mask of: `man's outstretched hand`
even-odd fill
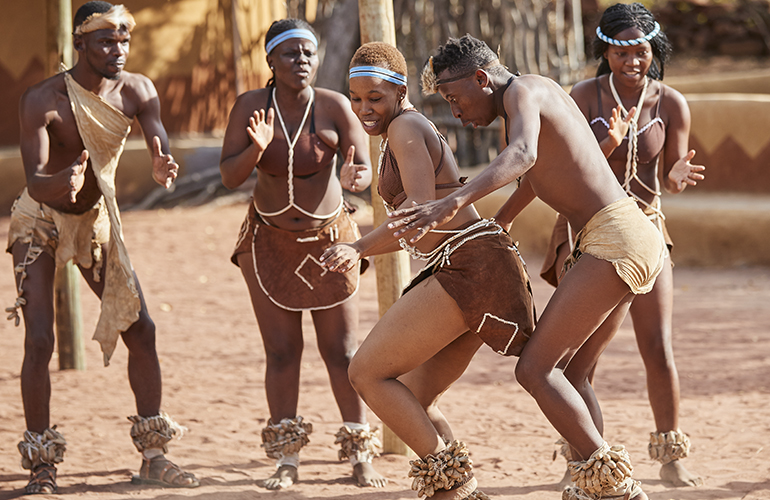
[[[417,242],[431,230],[441,226],[450,221],[456,214],[458,210],[452,198],[448,197],[438,200],[428,201],[421,204],[414,202],[411,207],[401,208],[392,212],[388,213],[388,217],[394,220],[388,224],[388,228],[395,229],[394,236],[400,237],[409,232],[416,231],[409,241],[413,244]]]
[[[69,168],[70,203],[76,203],[77,195],[84,185],[85,177],[85,172],[87,165],[89,154],[87,150],[83,150],[81,154]]]
[[[161,139],[157,136],[153,136],[153,151],[152,158],[153,176],[156,182],[164,186],[168,189],[177,177],[179,166],[174,160],[172,155],[162,153],[161,144]]]

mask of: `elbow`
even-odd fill
[[[232,190],[236,189],[239,185],[240,184],[235,183],[224,174],[223,173],[221,177],[222,179],[222,183],[224,187],[230,190]]]
[[[227,167],[223,162],[220,166],[220,173],[223,186],[228,189],[231,190],[237,189],[244,181],[246,179],[238,179]]]

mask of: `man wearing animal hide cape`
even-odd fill
[[[135,397],[137,414],[128,418],[133,423],[129,433],[143,460],[139,473],[132,482],[173,487],[198,487],[198,480],[165,458],[168,443],[182,428],[161,411],[161,373],[155,345],[155,330],[124,244],[120,217],[115,197],[115,171],[134,117],[139,121],[152,157],[152,170],[155,181],[168,188],[177,176],[178,166],[169,153],[168,137],[160,119],[160,107],[156,89],[148,77],[123,71],[135,22],[124,6],[91,0],[76,11],[73,37],[79,60],[73,68],[30,87],[20,101],[21,149],[27,184],[12,208],[7,251],[12,253],[18,294],[15,305],[6,310],[18,325],[23,315],[25,327],[25,352],[21,375],[21,387],[27,429],[19,446],[23,467],[31,472],[26,494],[45,494],[57,491],[56,464],[62,462],[67,442],[50,422],[51,387],[48,366],[54,347],[53,285],[55,269],[72,259],[102,303],[94,339],[100,343],[106,366],[120,337],[128,348],[128,380]]]

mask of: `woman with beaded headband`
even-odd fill
[[[380,319],[354,356],[349,371],[352,383],[369,407],[421,458],[411,462],[412,487],[421,496],[437,499],[481,499],[487,496],[478,491],[466,445],[454,439],[453,431],[438,407],[438,399],[465,370],[476,351],[484,342],[502,355],[518,355],[534,326],[531,296],[527,275],[517,249],[508,235],[493,221],[480,218],[473,206],[466,207],[443,226],[431,232],[417,245],[410,245],[405,238],[395,239],[385,223],[354,243],[340,243],[327,250],[321,259],[331,271],[344,272],[357,266],[360,258],[401,249],[428,263],[406,288],[402,296]],[[350,64],[349,83],[352,107],[369,136],[381,136],[378,167],[378,190],[389,210],[446,196],[463,186],[451,149],[433,124],[410,104],[407,94],[407,65],[401,53],[388,43],[374,42],[359,47]]]
[[[343,275],[325,272],[318,260],[325,249],[338,241],[353,241],[361,235],[350,216],[351,208],[343,201],[342,188],[357,193],[367,188],[371,180],[366,137],[343,94],[311,86],[319,65],[316,35],[306,22],[292,18],[273,22],[265,37],[267,61],[273,75],[266,88],[249,91],[239,96],[232,108],[222,150],[220,168],[224,185],[233,189],[244,183],[256,168],[256,183],[251,201],[231,261],[240,267],[250,293],[266,355],[265,387],[271,418],[261,434],[267,455],[277,460],[277,471],[263,483],[267,489],[285,489],[298,480],[299,449],[307,443],[312,426],[297,414],[302,348],[302,311],[311,311],[320,353],[326,365],[334,395],[344,423],[337,435],[341,459],[348,458],[352,465],[358,485],[381,487],[387,482],[371,465],[380,442],[366,420],[366,408],[347,378],[348,365],[357,345],[359,267]],[[336,174],[336,153],[339,148],[346,155],[338,178]]]
[[[669,252],[673,247],[661,208],[659,170],[661,164],[663,185],[669,193],[678,193],[702,180],[704,167],[690,164],[695,152],[688,149],[690,114],[686,101],[680,93],[661,82],[670,51],[670,44],[651,13],[640,3],[612,5],[602,15],[593,44],[593,54],[600,62],[596,77],[576,84],[570,93],[588,121],[614,173],[630,197],[634,198],[665,238]],[[703,480],[685,469],[680,460],[688,455],[690,438],[678,428],[679,382],[672,349],[672,262],[667,254],[666,263],[651,292],[635,298],[630,308],[638,345],[646,368],[648,393],[657,429],[651,434],[650,457],[663,463],[659,474],[663,480],[678,486],[698,486]],[[565,218],[560,216],[557,221],[541,276],[556,287],[561,266],[570,252],[573,235]],[[593,379],[593,369],[589,372],[572,376]]]

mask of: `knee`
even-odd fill
[[[370,373],[366,368],[367,363],[355,355],[351,360],[348,367],[348,377],[351,385],[357,393],[363,397],[363,394],[369,385]]]
[[[156,332],[155,324],[148,315],[140,312],[140,317],[127,331],[123,333],[123,339],[129,351],[133,354],[151,352],[155,352]]]
[[[271,369],[276,369],[280,370],[298,366],[301,360],[302,352],[302,346],[295,346],[286,343],[278,344],[272,343],[269,345],[265,345],[266,360]]]
[[[323,347],[319,346],[321,356],[328,368],[329,367],[339,368],[347,370],[355,354],[355,349],[350,349],[343,345],[338,345],[331,347]]]
[[[536,368],[532,363],[528,362],[526,358],[520,358],[515,368],[515,375],[516,379],[523,389],[532,395],[543,381],[544,377],[539,375],[539,373]]]
[[[25,358],[34,363],[40,363],[47,364],[50,360],[52,356],[54,348],[54,335],[52,329],[47,331],[27,332],[25,340]]]

